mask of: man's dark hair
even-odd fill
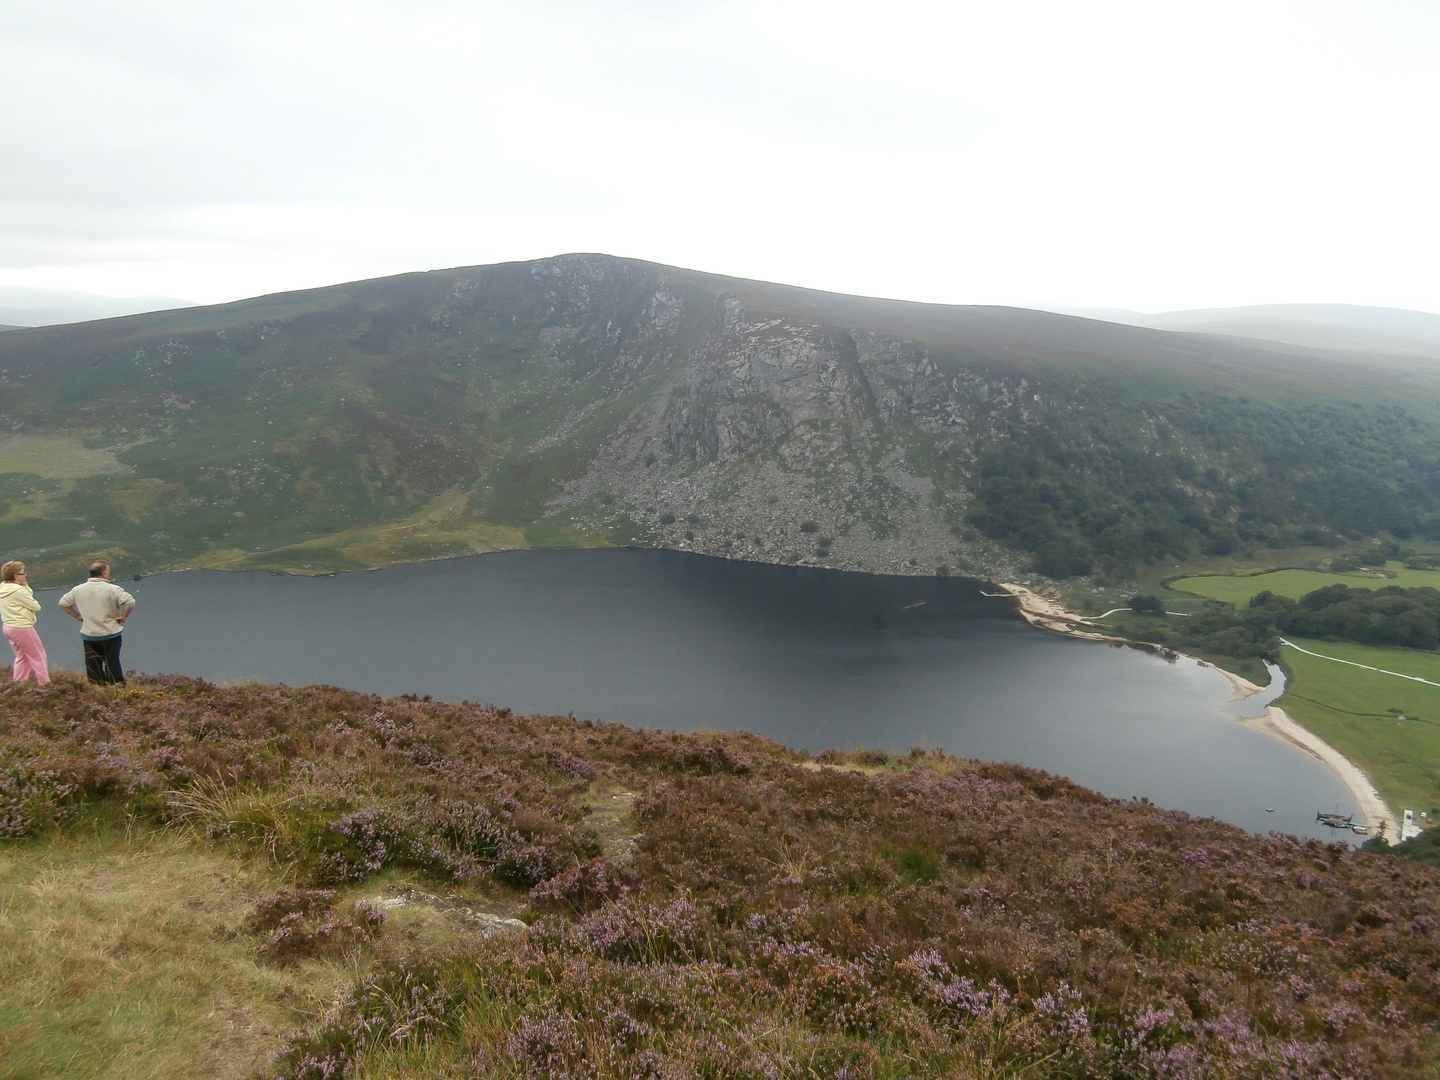
[[[110,568],[108,563],[101,561],[97,561],[91,564],[89,571],[90,577],[102,577]]]

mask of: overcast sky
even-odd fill
[[[249,0],[231,5],[172,0],[0,0],[0,283],[125,295],[162,294],[209,302],[406,271],[595,251],[845,292],[954,303],[1069,304],[1156,310],[1285,302],[1342,302],[1440,311],[1440,9],[1436,0],[1169,3],[847,0]]]

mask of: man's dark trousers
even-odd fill
[[[102,684],[125,683],[125,677],[120,661],[122,635],[117,634],[110,637],[97,639],[82,638],[87,676],[91,683]]]

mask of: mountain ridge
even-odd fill
[[[12,435],[0,448],[0,520],[47,576],[99,550],[143,571],[189,565],[325,572],[519,546],[658,545],[734,557],[904,573],[1122,575],[1156,558],[1292,539],[1440,531],[1437,372],[1379,357],[1130,327],[1018,308],[950,306],[848,296],[582,253],[543,260],[431,271],[96,322],[7,332],[0,340],[1,415]]]

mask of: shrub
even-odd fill
[[[541,910],[560,911],[581,914],[594,910],[607,902],[622,899],[627,896],[636,882],[633,873],[615,867],[600,859],[593,859],[544,881],[530,890],[529,897]]]
[[[312,1034],[294,1033],[276,1061],[279,1080],[342,1080],[362,1053],[372,1045],[396,1045],[431,1038],[451,1028],[458,1008],[466,999],[466,991],[473,990],[473,973],[460,963],[452,960],[386,964],[378,973],[362,980],[335,1011],[335,1017]]]
[[[1218,822],[1106,797],[1022,765],[965,762],[939,754],[823,753],[814,761],[752,735],[687,735],[431,702],[380,699],[329,688],[169,686],[137,679],[126,694],[63,683],[43,694],[0,682],[3,818],[13,833],[47,827],[83,797],[131,815],[154,812],[195,831],[290,861],[298,872],[355,881],[377,867],[408,866],[448,880],[479,872],[528,889],[539,916],[529,932],[477,941],[440,960],[383,965],[321,1023],[291,1040],[277,1068],[287,1077],[328,1080],[410,1051],[454,1075],[656,1076],[971,1076],[1195,1078],[1213,1076],[1402,1080],[1435,1072],[1440,1001],[1440,907],[1433,868],[1287,836],[1255,837]],[[296,889],[258,903],[252,931],[275,962],[360,949],[376,930],[363,910],[336,906],[332,893]],[[624,863],[605,861],[575,799],[589,769],[603,786],[632,791],[640,837]]]
[[[75,785],[64,782],[55,770],[37,770],[25,765],[13,765],[0,769],[0,839],[17,839],[32,836],[46,828],[64,823],[73,817],[74,809],[68,802],[75,793]]]
[[[561,871],[573,862],[572,854],[528,841],[524,835],[500,821],[485,807],[461,801],[424,797],[403,803],[373,805],[345,814],[331,824],[314,861],[312,875],[317,882],[336,883],[360,880],[387,867],[407,867],[457,881],[489,873],[515,885],[531,886]]]
[[[379,938],[385,919],[383,913],[364,903],[351,904],[343,914],[334,901],[335,893],[328,890],[282,890],[275,894],[257,899],[254,914],[244,928],[251,934],[269,934],[257,951],[264,958],[283,965],[315,958],[344,959],[360,947]]]

